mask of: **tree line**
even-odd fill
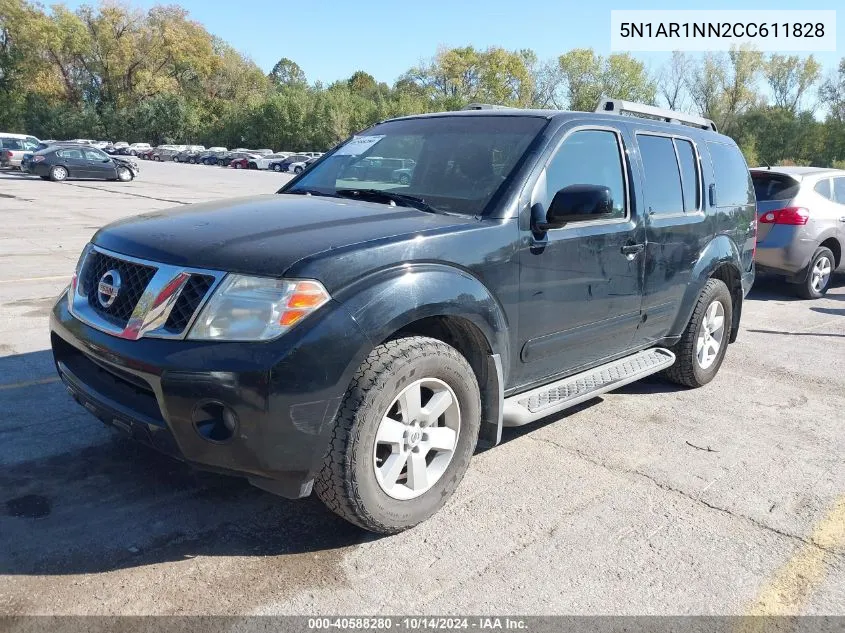
[[[664,66],[653,70],[626,52],[603,56],[590,49],[573,49],[551,60],[540,60],[531,49],[512,51],[496,47],[480,50],[470,46],[437,50],[434,56],[403,73],[393,85],[378,81],[364,70],[330,84],[309,81],[295,61],[283,57],[267,75],[253,62],[175,6],[156,6],[146,11],[110,1],[72,11],[59,4],[48,10],[29,0],[0,0],[0,130],[26,132],[44,138],[91,138],[159,143],[195,143],[289,150],[325,150],[356,131],[386,118],[415,113],[458,109],[473,101],[524,107],[592,110],[603,95],[697,113],[714,120],[721,131],[737,139],[750,164],[781,163],[845,166],[845,59],[826,77],[815,58],[773,54],[743,49],[698,55],[676,52]]]

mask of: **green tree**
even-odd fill
[[[783,108],[795,113],[799,110],[801,101],[809,89],[819,81],[821,66],[812,55],[803,60],[795,55],[789,56],[774,54],[769,57],[765,65],[764,70],[765,77],[770,89],[775,106]]]
[[[656,98],[656,83],[647,71],[643,63],[635,59],[628,53],[611,54],[607,58],[597,54],[591,49],[574,49],[558,58],[562,89],[570,110],[593,111],[602,96],[653,104]]]
[[[270,80],[277,88],[288,87],[304,87],[307,83],[305,73],[297,63],[284,56],[274,66],[268,76]]]

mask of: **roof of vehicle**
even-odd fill
[[[0,132],[0,137],[20,139],[26,139],[37,138],[32,135],[13,133]]]
[[[529,117],[544,118],[550,120],[581,119],[614,123],[618,123],[621,118],[629,122],[642,125],[653,125],[665,130],[686,135],[703,135],[714,140],[718,139],[733,144],[733,140],[719,133],[692,125],[688,125],[676,122],[670,122],[650,117],[608,112],[593,112],[541,109],[501,108],[487,108],[483,109],[464,110],[419,114],[393,118],[381,122],[428,118],[455,117]]]
[[[801,166],[775,166],[773,167],[754,167],[750,168],[750,172],[780,174],[789,176],[797,180],[819,176],[824,176],[845,175],[845,170],[821,167]]]

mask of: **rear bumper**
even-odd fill
[[[804,226],[774,225],[763,240],[758,241],[755,260],[761,273],[771,273],[791,276],[802,272],[807,266],[818,244],[818,240],[808,234]]]
[[[311,327],[265,343],[217,343],[154,339],[124,340],[96,330],[71,316],[63,295],[51,313],[51,339],[56,368],[71,395],[103,422],[129,433],[133,438],[203,469],[243,476],[255,485],[291,499],[308,495],[327,448],[335,415],[352,375],[370,344],[345,310],[336,304],[317,316]],[[221,442],[198,430],[203,405],[226,406],[236,421],[235,432]]]

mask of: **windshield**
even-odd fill
[[[476,215],[481,213],[518,164],[530,144],[547,122],[545,118],[524,116],[442,116],[390,121],[373,127],[351,139],[318,164],[312,165],[294,185],[281,189],[281,193],[307,192],[334,195],[350,190],[379,190],[417,197],[435,210]]]

